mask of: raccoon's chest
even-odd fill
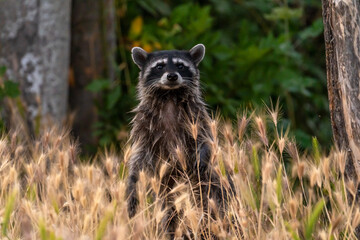
[[[176,131],[180,126],[179,127],[181,116],[181,109],[180,109],[176,106],[174,102],[170,101],[166,103],[165,103],[161,109],[160,108],[158,119],[160,126],[164,131],[168,131],[168,130],[172,131]]]
[[[183,108],[172,101],[161,104],[158,112],[153,115],[151,120],[149,129],[153,147],[163,154],[167,155],[172,152],[172,148],[174,148],[179,145],[184,145],[186,137],[186,117]]]

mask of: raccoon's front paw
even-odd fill
[[[136,197],[134,196],[130,196],[130,197],[127,202],[127,205],[129,218],[131,218],[135,216],[138,203],[138,201]]]

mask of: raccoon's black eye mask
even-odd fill
[[[162,70],[164,68],[164,64],[159,64],[155,66],[157,68],[155,69]]]

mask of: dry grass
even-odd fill
[[[358,205],[352,200],[356,190],[355,184],[344,179],[345,153],[333,150],[330,154],[325,156],[320,152],[315,139],[313,152],[306,155],[299,154],[296,143],[288,138],[287,133],[278,129],[278,107],[265,115],[240,115],[236,124],[212,120],[212,131],[215,136],[212,146],[214,154],[212,159],[213,169],[223,176],[223,184],[228,184],[224,174],[226,168],[233,179],[237,193],[236,197],[230,203],[224,219],[219,217],[217,206],[210,201],[209,206],[214,213],[213,219],[203,214],[202,210],[193,203],[193,193],[186,182],[180,183],[171,192],[177,195],[174,205],[184,213],[176,234],[180,237],[182,232],[191,232],[198,236],[211,231],[221,239],[237,239],[242,234],[244,239],[355,239],[354,228],[360,224],[360,211]],[[0,138],[0,209],[1,235],[2,239],[162,239],[166,238],[158,229],[165,212],[161,210],[161,199],[154,198],[152,193],[159,191],[159,179],[151,178],[142,173],[138,184],[139,206],[138,215],[129,221],[126,210],[125,187],[126,171],[124,164],[131,153],[128,149],[121,153],[98,154],[91,162],[79,161],[76,145],[72,142],[67,133],[52,128],[34,141],[26,141],[21,130]]]

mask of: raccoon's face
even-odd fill
[[[199,76],[198,65],[203,59],[205,52],[205,48],[203,44],[198,44],[188,51],[184,50],[179,50],[159,51],[148,53],[140,47],[134,47],[132,50],[132,57],[134,62],[141,69],[139,80],[142,87],[150,89],[173,90],[171,89],[185,88],[198,87]]]

